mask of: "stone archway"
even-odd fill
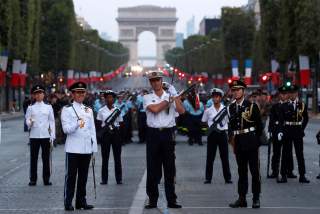
[[[152,32],[156,36],[157,50],[157,54],[156,58],[157,65],[162,66],[165,62],[164,55],[167,50],[176,47],[176,24],[177,20],[175,8],[165,8],[154,6],[147,5],[143,6],[132,7],[122,8],[118,8],[118,15],[117,20],[119,27],[119,40],[123,45],[129,49],[130,55],[129,65],[134,65],[138,63],[138,49],[137,45],[138,39],[139,34],[143,32],[148,31]]]

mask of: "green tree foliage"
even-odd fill
[[[319,8],[320,2],[317,0],[305,0],[303,1],[298,1],[297,6],[295,10],[296,22],[296,27],[297,25],[296,32],[297,52],[301,54],[309,56],[314,60],[319,57],[318,56],[320,48],[320,19]]]
[[[223,54],[222,45],[221,41],[211,37],[211,35],[207,36],[194,35],[184,40],[184,48],[174,48],[168,51],[165,56],[166,61],[173,66],[174,65],[180,69],[188,73],[192,74],[197,73],[206,72],[210,74],[221,73],[223,72]]]
[[[255,32],[255,22],[253,13],[249,11],[248,13],[241,8],[234,8],[226,7],[222,9],[222,33],[224,52],[225,60],[227,64],[227,69],[231,71],[230,67],[231,67],[230,63],[232,59],[239,59],[239,64],[240,70],[243,74],[244,63],[245,59],[252,57],[253,44]]]
[[[83,71],[95,70],[108,72],[115,69],[128,61],[128,50],[119,43],[115,42],[105,41],[100,38],[96,30],[84,31],[77,23],[72,0],[0,0],[0,50],[9,50],[9,63],[14,59],[20,59],[28,63],[28,71],[31,77],[35,74],[44,73],[51,71],[55,74],[59,71],[64,71],[70,68]],[[79,42],[83,39],[90,43]]]

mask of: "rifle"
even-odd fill
[[[120,107],[115,109],[108,117],[105,121],[104,120],[105,125],[102,129],[102,131],[103,133],[113,131],[115,127],[114,128],[114,123],[117,118],[121,113],[122,110],[125,106],[125,104],[122,104]]]
[[[217,126],[225,117],[228,114],[227,107],[226,105],[213,119],[213,124],[209,127],[207,135],[210,136],[210,134],[214,131],[220,132],[220,131],[217,127]]]
[[[186,89],[181,92],[180,92],[178,96],[181,97],[182,97],[188,94],[193,90],[196,88],[197,84],[195,83],[193,84]]]
[[[268,142],[268,149],[267,164],[267,178],[270,178],[270,172],[269,174],[270,169],[270,165],[271,153],[271,149],[272,139],[273,138],[269,137]]]
[[[92,151],[91,158],[91,162],[92,168],[93,178],[94,188],[95,200],[96,198],[96,194],[97,196],[96,191],[96,186],[95,171],[95,158],[93,153]],[[93,142],[92,143],[93,145]]]

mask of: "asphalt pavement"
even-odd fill
[[[159,208],[154,210],[144,210],[143,207],[147,200],[145,189],[146,165],[146,152],[145,145],[134,143],[124,146],[122,151],[123,171],[123,185],[117,185],[114,177],[113,156],[110,157],[109,170],[109,184],[104,186],[100,186],[101,154],[97,152],[96,159],[97,199],[94,198],[93,177],[90,171],[87,189],[88,202],[95,205],[95,209],[91,211],[77,211],[77,213],[114,213],[118,214],[127,213],[135,214],[172,213],[194,214],[221,213],[277,213],[281,214],[290,213],[315,213],[320,213],[320,181],[315,178],[320,171],[319,166],[319,147],[316,143],[314,136],[319,126],[319,120],[312,120],[306,129],[305,146],[305,155],[307,175],[311,180],[311,184],[300,184],[297,179],[290,179],[287,184],[277,184],[275,180],[266,179],[267,147],[263,146],[260,150],[262,187],[261,202],[262,208],[258,210],[249,209],[232,209],[227,206],[237,197],[236,185],[237,177],[237,168],[234,156],[230,150],[230,161],[233,184],[226,185],[222,176],[221,163],[218,154],[214,166],[213,184],[203,184],[205,171],[206,145],[202,146],[195,145],[191,146],[187,145],[185,136],[177,136],[176,155],[176,166],[177,170],[176,189],[178,200],[183,206],[181,210],[167,209],[163,189],[163,183],[160,184],[160,197],[158,203]],[[53,151],[52,186],[44,186],[41,179],[42,167],[39,154],[38,177],[37,187],[28,187],[29,163],[28,133],[23,132],[23,120],[19,118],[2,122],[2,140],[0,146],[0,213],[64,213],[63,206],[63,191],[64,187],[65,159],[64,146],[58,146]],[[247,198],[250,207],[252,194],[248,194]],[[297,175],[297,166],[295,160],[295,172]],[[137,141],[136,132],[133,141]]]

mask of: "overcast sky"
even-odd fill
[[[181,32],[185,34],[186,30],[186,22],[191,19],[194,14],[195,18],[195,26],[197,31],[200,22],[204,16],[211,17],[220,16],[222,6],[241,6],[247,4],[248,0],[74,0],[75,11],[79,15],[85,18],[92,27],[100,32],[106,32],[114,40],[118,40],[118,27],[115,19],[117,16],[117,9],[120,7],[128,7],[142,5],[152,5],[166,7],[175,7],[177,10],[177,16],[178,20],[177,25],[177,32]],[[155,55],[155,47],[154,36],[150,33],[147,32],[142,34],[139,38],[143,43],[139,42],[139,55],[151,55]],[[153,40],[152,44],[149,43],[151,38]]]

